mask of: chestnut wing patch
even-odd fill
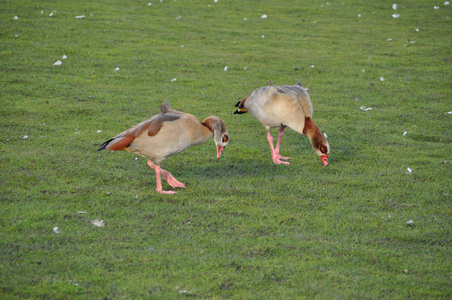
[[[106,147],[103,147],[105,148],[112,151],[124,150],[132,143],[135,138],[133,135],[128,135],[124,133],[106,142]],[[101,150],[102,148],[98,148]]]
[[[179,115],[171,114],[162,114],[152,122],[150,122],[148,131],[148,135],[151,136],[155,136],[159,132],[162,127],[164,122],[169,122],[174,121],[180,118],[180,116]]]
[[[166,114],[161,114],[154,117],[137,125],[122,133],[110,140],[105,143],[100,149],[106,149],[114,151],[121,150],[126,150],[135,139],[137,137],[147,130],[149,136],[155,136],[159,132],[162,127],[164,122],[168,121],[172,121],[176,120],[180,118],[180,116],[176,114],[168,114],[164,113]]]
[[[127,135],[132,135],[135,137],[137,137],[146,131],[148,132],[148,136],[154,136],[159,132],[162,127],[164,122],[168,121],[172,121],[176,120],[180,118],[180,116],[175,114],[160,114],[138,125],[134,128],[133,127]]]

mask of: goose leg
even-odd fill
[[[180,182],[169,172],[161,168],[160,167],[160,172],[163,176],[165,181],[166,181],[174,188],[185,188],[185,187],[184,183]],[[157,166],[154,164],[152,160],[148,160],[147,165],[148,163],[148,166],[155,170]]]
[[[284,133],[285,127],[283,126],[281,126],[278,132],[278,137],[277,144],[275,149],[275,153],[277,157],[277,158],[285,160],[291,159],[291,157],[286,157],[282,156],[279,154],[281,142]]]
[[[177,192],[173,191],[163,191],[161,181],[161,170],[160,166],[156,166],[155,168],[156,176],[156,180],[157,184],[156,191],[162,194],[174,194]]]
[[[275,164],[289,164],[289,162],[283,161],[280,160],[281,157],[278,152],[277,154],[274,148],[273,142],[273,138],[270,132],[271,131],[268,131],[267,138],[268,141],[271,149],[272,158]]]

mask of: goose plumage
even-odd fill
[[[328,159],[330,148],[328,141],[317,125],[312,120],[313,109],[309,95],[303,87],[301,81],[298,81],[296,85],[274,86],[271,80],[269,86],[262,87],[257,89],[236,104],[237,110],[233,113],[240,114],[248,112],[252,115],[264,126],[267,131],[267,139],[270,145],[273,162],[279,164],[290,164],[287,160],[291,157],[285,157],[280,155],[280,147],[283,134],[286,127],[305,135],[310,139],[313,150],[317,153],[326,167],[328,164]],[[277,144],[275,149],[270,129],[279,127]]]
[[[224,122],[219,118],[215,116],[208,117],[201,122],[192,114],[177,111],[172,109],[166,99],[160,107],[161,113],[150,118],[134,126],[103,143],[98,150],[99,151],[106,149],[113,151],[122,150],[135,153],[148,158],[147,165],[156,171],[157,183],[156,191],[165,194],[174,194],[174,191],[163,191],[161,181],[161,175],[163,175],[165,180],[174,188],[185,188],[185,185],[177,180],[173,175],[160,167],[163,161],[168,157],[176,155],[190,147],[205,143],[213,137],[217,148],[217,158],[220,158],[223,149],[227,146],[229,139],[228,131]]]

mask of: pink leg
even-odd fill
[[[287,160],[292,158],[290,157],[286,157],[282,156],[279,154],[280,148],[282,137],[284,133],[285,127],[281,126],[278,132],[278,136],[277,145],[275,151],[275,155],[276,153],[277,158]]]
[[[163,191],[161,180],[161,176],[164,170],[160,168],[161,167],[156,165],[151,161],[153,160],[148,160],[148,166],[155,170],[156,174],[156,191],[162,194],[174,194],[177,192],[173,191]]]
[[[178,181],[172,174],[165,170],[161,168],[160,167],[160,171],[163,176],[164,176],[164,180],[168,182],[173,188],[185,188],[185,187],[184,183]],[[148,166],[155,170],[157,166],[151,161],[153,160],[148,160],[147,165],[148,163]]]
[[[173,191],[163,191],[161,181],[161,171],[160,166],[156,166],[155,171],[156,171],[157,183],[156,191],[162,194],[174,194],[177,192]]]
[[[281,161],[279,157],[277,156],[280,156],[278,152],[278,155],[275,151],[273,143],[273,138],[270,132],[270,130],[267,135],[267,138],[270,145],[271,150],[272,158],[275,164],[289,164],[289,162]]]

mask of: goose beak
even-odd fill
[[[325,155],[320,157],[324,165],[327,166],[328,164],[328,155]]]
[[[219,159],[225,147],[223,146],[217,145],[217,159]]]

